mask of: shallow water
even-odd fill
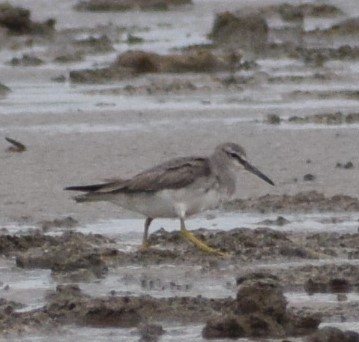
[[[119,37],[115,53],[87,57],[83,62],[61,65],[50,62],[41,67],[9,67],[3,63],[14,57],[14,52],[0,49],[0,81],[13,90],[5,99],[0,99],[0,117],[9,119],[0,129],[0,134],[25,133],[51,135],[105,133],[110,132],[157,133],[163,131],[180,131],[190,127],[214,130],[218,125],[229,126],[235,124],[260,125],[269,130],[324,130],[341,129],[358,131],[359,124],[342,125],[296,124],[267,125],[262,122],[267,114],[276,113],[286,120],[288,116],[340,111],[344,113],[357,112],[359,99],[336,96],[324,99],[313,97],[302,100],[290,97],[296,91],[336,91],[357,90],[359,79],[359,63],[336,61],[327,62],[319,72],[332,74],[333,80],[313,81],[312,74],[318,70],[301,62],[289,59],[267,59],[258,61],[259,69],[253,76],[254,82],[240,89],[228,89],[220,91],[191,93],[183,95],[128,96],[111,94],[110,90],[114,87],[122,88],[129,83],[145,83],[151,76],[139,80],[118,82],[110,85],[71,85],[67,80],[63,83],[52,82],[51,78],[64,74],[73,69],[105,65],[113,60],[117,54],[133,48],[126,43],[124,37]],[[164,53],[187,45],[208,43],[207,33],[211,30],[215,12],[236,9],[247,4],[246,0],[237,1],[201,0],[194,1],[194,6],[168,12],[165,16],[148,12],[130,12],[122,14],[77,13],[70,9],[76,0],[57,1],[56,6],[46,0],[9,0],[11,4],[21,5],[33,10],[33,20],[44,20],[52,16],[56,17],[58,29],[90,27],[107,22],[119,22],[132,33],[145,39],[144,43],[135,48]],[[81,290],[94,296],[108,295],[113,290],[119,295],[184,296],[195,296],[205,293],[207,297],[218,298],[236,295],[236,287],[232,269],[209,271],[205,272],[198,266],[176,266],[170,265],[111,268],[106,278],[92,283],[80,283]],[[57,284],[52,278],[48,270],[24,270],[16,268],[14,260],[0,260],[1,281],[0,296],[25,304],[24,310],[30,310],[44,305],[46,292],[55,288]],[[284,215],[290,222],[283,226],[269,226],[273,229],[286,232],[330,232],[355,233],[358,229],[359,213],[328,214],[298,214]],[[99,233],[116,239],[119,250],[132,251],[142,242],[143,219],[129,218],[102,221],[76,228],[80,233]],[[187,221],[189,229],[205,228],[227,230],[237,227],[257,228],[264,219],[277,219],[274,215],[223,213],[213,212],[209,218],[204,215]],[[65,328],[65,335],[51,336],[51,341],[87,341],[89,336],[98,341],[139,340],[134,329],[101,329],[78,327]],[[89,123],[83,115],[76,123],[37,121],[37,116],[85,113],[92,111],[100,112],[115,111],[121,112],[134,111],[148,114],[151,120],[121,120],[110,124],[100,117],[96,123]],[[174,324],[162,326],[167,332],[160,341],[202,341],[201,332],[203,325],[182,326]],[[335,294],[317,294],[310,296],[303,291],[285,293],[290,305],[305,305],[311,307],[319,307],[323,304],[334,305],[338,303]],[[154,220],[151,232],[163,227],[169,231],[178,230],[177,220]],[[342,1],[333,1],[353,16],[359,15],[358,0]],[[282,264],[258,263],[258,267],[272,269],[308,264],[308,260]],[[331,326],[359,331],[358,322],[330,322]],[[305,21],[306,29],[330,25],[331,19]],[[13,233],[33,228],[15,223],[5,225],[9,232]],[[16,51],[16,57],[26,53],[42,53],[43,47],[36,45],[23,51]],[[311,265],[330,262],[358,264],[356,260],[331,259],[327,261],[310,261]],[[209,76],[187,75],[197,85],[206,84]],[[25,336],[18,341],[49,341],[49,336]],[[359,302],[358,293],[349,293],[348,302]],[[185,113],[179,118],[170,114],[177,109]],[[15,118],[24,114],[30,118],[26,123]],[[283,81],[269,83],[270,77],[283,77]],[[302,82],[293,82],[290,77],[303,76]],[[196,110],[202,114],[197,117],[185,114]],[[261,0],[251,1],[252,7],[261,4]],[[63,230],[57,229],[48,234],[60,234]],[[270,1],[266,3],[276,3],[285,1]],[[214,75],[222,78],[229,75]]]
[[[314,82],[310,79],[318,70],[295,60],[285,59],[271,59],[258,61],[262,77],[308,75],[308,81],[304,81],[299,84],[288,81],[277,84],[264,84],[258,88],[258,83],[248,90],[241,91],[228,89],[222,94],[193,94],[189,93],[184,96],[129,96],[85,94],[89,90],[105,91],[108,85],[71,85],[67,82],[61,83],[50,82],[51,78],[68,72],[73,69],[89,67],[95,64],[101,66],[112,61],[117,54],[133,48],[164,53],[179,47],[208,42],[207,35],[213,23],[215,13],[225,10],[233,10],[247,6],[247,1],[228,1],[220,2],[216,0],[205,1],[201,0],[194,1],[194,5],[167,12],[165,16],[152,12],[98,13],[75,12],[71,9],[76,0],[68,0],[54,6],[43,0],[32,1],[12,0],[11,4],[22,5],[33,10],[33,19],[42,20],[52,16],[56,17],[58,29],[86,27],[93,27],[101,23],[118,22],[135,34],[145,39],[144,43],[133,47],[120,38],[121,42],[115,45],[116,52],[88,57],[82,62],[61,65],[50,62],[38,67],[10,67],[3,64],[11,58],[14,53],[4,49],[0,51],[0,65],[1,81],[13,90],[6,98],[0,100],[1,108],[0,115],[22,113],[46,113],[88,111],[127,110],[146,110],[157,109],[170,110],[181,109],[215,111],[227,109],[246,111],[251,110],[261,110],[263,116],[272,111],[278,111],[280,115],[283,110],[328,110],[355,111],[359,103],[358,99],[307,99],[306,102],[286,99],[289,93],[299,90],[344,90],[357,89],[359,78],[359,70],[358,63],[341,61],[329,62],[322,67],[322,72],[330,72],[337,78],[332,81]],[[339,1],[331,1],[346,10],[353,17],[359,14],[359,4],[353,0],[343,3]],[[322,21],[327,24],[330,19],[326,18],[306,22],[307,29],[320,26]],[[26,51],[17,51],[18,57],[23,53],[40,53],[43,47],[34,45]],[[127,80],[123,82],[117,82],[116,86],[122,87],[133,82]],[[285,1],[267,1],[266,4],[281,2]],[[256,2],[252,1],[251,6],[256,6]]]

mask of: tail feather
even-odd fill
[[[98,191],[109,185],[111,183],[104,183],[100,184],[89,185],[79,186],[72,186],[64,188],[64,190],[85,192],[85,194],[77,195],[72,197],[76,202],[80,203],[85,202],[100,201],[104,201],[108,200],[109,193]]]
[[[94,192],[101,189],[102,188],[108,184],[95,184],[93,185],[75,186],[66,187],[64,190],[72,191],[89,192],[89,193]]]

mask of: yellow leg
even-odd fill
[[[151,218],[146,218],[144,226],[144,230],[143,241],[141,246],[139,249],[139,251],[146,251],[150,248],[150,244],[148,240],[148,235],[149,227],[151,223],[154,220]]]
[[[183,237],[190,241],[197,247],[201,250],[208,253],[215,254],[221,256],[225,256],[226,254],[216,249],[209,246],[202,241],[197,238],[194,234],[188,231],[185,227],[184,220],[180,218],[181,222],[181,233]]]

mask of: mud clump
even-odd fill
[[[243,261],[254,260],[260,260],[265,258],[280,259],[284,257],[297,258],[317,258],[316,253],[309,248],[302,247],[291,240],[287,233],[281,232],[268,228],[262,228],[253,229],[245,228],[235,228],[229,231],[223,231],[213,232],[213,230],[201,229],[191,231],[197,238],[203,241],[210,246],[219,250],[225,253],[230,253],[233,258],[238,258]],[[170,244],[176,246],[185,246],[186,250],[183,253],[188,257],[198,258],[201,252],[197,248],[193,247],[181,236],[180,232],[166,232],[163,228],[152,234],[149,240],[151,244],[155,245],[159,244],[168,246]]]
[[[348,233],[342,234],[335,232],[329,232],[331,233],[324,232],[313,234],[306,237],[305,244],[306,246],[314,248],[329,248],[340,249],[345,252],[354,251],[359,245],[359,233]]]
[[[78,39],[73,41],[72,44],[76,51],[83,54],[102,54],[111,52],[115,51],[111,41],[107,35],[102,35],[98,37],[94,36],[91,36],[85,39]]]
[[[223,338],[257,337],[255,338],[267,337],[278,338],[288,336],[297,336],[306,335],[315,331],[318,327],[320,323],[320,319],[317,315],[297,316],[287,309],[287,302],[283,294],[281,286],[271,277],[252,280],[248,279],[242,282],[233,306],[234,310],[231,314],[212,318],[207,321],[206,325],[202,331],[202,336],[207,339]]]
[[[342,14],[341,10],[334,6],[325,4],[313,4],[307,3],[309,4],[303,4],[298,6],[287,4],[279,5],[277,10],[283,20],[288,21],[295,21],[302,20],[306,17],[332,17],[337,16]]]
[[[350,161],[349,162],[343,163],[343,164],[339,162],[336,164],[336,168],[347,169],[352,169],[354,168],[354,164]]]
[[[334,125],[347,124],[355,123],[359,121],[359,113],[352,113],[345,115],[340,112],[332,113],[318,114],[310,116],[302,117],[294,116],[289,118],[287,122],[294,123],[303,124],[310,123],[330,125]]]
[[[42,235],[39,231],[35,231],[33,234],[21,235],[12,235],[8,234],[0,235],[0,254],[7,256],[11,256],[19,252],[23,252],[28,250],[32,248],[41,247],[47,243],[54,244],[57,238]]]
[[[69,63],[81,61],[85,58],[86,55],[93,55],[104,54],[115,51],[111,39],[105,34],[99,36],[95,35],[82,39],[75,38],[71,40],[70,44],[66,44],[62,43],[58,45],[54,48],[55,52],[54,62],[59,63]]]
[[[324,31],[325,33],[329,33],[332,35],[353,35],[357,36],[359,32],[359,19],[357,18],[349,18],[351,19],[346,19],[339,23],[331,27]]]
[[[281,119],[278,115],[274,114],[268,114],[266,120],[267,123],[269,124],[276,125],[280,124],[281,120]]]
[[[148,73],[179,73],[194,72],[198,73],[225,70],[230,68],[230,63],[219,56],[205,49],[194,49],[196,50],[187,51],[182,54],[162,55],[141,51],[129,51],[119,56],[115,62],[107,68],[97,69],[90,69],[74,71],[70,71],[70,79],[74,82],[105,82],[127,78]]]
[[[98,278],[102,277],[108,270],[107,264],[118,257],[120,253],[117,249],[106,247],[101,247],[101,245],[112,243],[111,241],[99,235],[92,235],[86,236],[80,233],[65,232],[61,237],[49,240],[44,239],[41,246],[30,248],[24,252],[18,252],[16,258],[16,263],[18,267],[25,268],[51,268],[53,277],[61,279],[84,280],[91,280],[93,277]]]
[[[306,181],[314,181],[316,177],[315,176],[315,175],[308,173],[309,174],[305,174],[303,177],[303,180]]]
[[[11,89],[5,85],[1,83],[0,84],[0,99],[6,97],[11,91]]]
[[[79,222],[70,216],[67,217],[58,219],[42,221],[40,222],[41,228],[45,232],[53,228],[73,228],[77,226],[78,226]]]
[[[14,57],[6,64],[8,64],[12,66],[39,66],[45,63],[44,62],[44,61],[39,58],[38,57],[25,54],[20,58]]]
[[[165,332],[165,331],[161,325],[157,324],[143,324],[139,326],[138,330],[141,337],[139,341],[142,342],[156,342]]]
[[[101,298],[92,298],[82,293],[77,286],[62,285],[64,286],[58,286],[57,291],[49,296],[49,303],[47,307],[49,314],[53,317],[57,316],[62,317],[64,321],[69,322],[75,319],[80,325],[103,327],[135,327],[152,319],[159,321],[176,320],[180,322],[200,322],[210,317],[213,311],[229,304],[231,299],[220,299],[216,300],[203,298],[180,297],[164,298],[153,298],[149,296],[144,296],[134,297],[128,296],[120,297],[112,296]]]
[[[133,77],[133,73],[129,70],[122,68],[123,69],[117,68],[112,68],[108,67],[106,68],[92,69],[74,70],[70,71],[69,75],[71,82],[78,83],[102,83],[125,79],[128,78]]]
[[[337,328],[328,326],[320,329],[316,332],[312,334],[305,339],[305,342],[325,342],[332,341],[351,342],[355,342],[359,341],[359,334],[353,331],[344,331],[344,332]]]
[[[311,295],[311,294],[318,293],[339,293],[337,292],[344,293],[342,292],[347,293],[351,291],[352,287],[350,283],[345,279],[337,278],[333,278],[326,282],[322,282],[313,280],[314,279],[310,279],[304,284],[304,288],[307,293]]]
[[[278,216],[275,220],[272,220],[268,219],[261,222],[260,223],[264,225],[268,225],[283,226],[289,223],[290,223],[290,221],[286,219],[286,218],[282,216]]]
[[[231,45],[231,47],[239,47],[247,49],[257,52],[264,49],[268,40],[268,33],[269,29],[265,18],[257,13],[248,13],[240,14],[242,13],[235,14],[228,12],[217,14],[214,22],[212,30],[209,36],[212,39],[218,44]]]
[[[359,277],[358,266],[354,264],[346,263],[339,265],[332,263],[319,265],[310,265],[310,264],[281,271],[277,273],[273,272],[280,280],[281,284],[304,287],[307,293],[311,294],[318,293],[346,293],[354,290],[359,291]]]
[[[298,269],[298,273],[307,273],[308,277],[304,285],[306,292],[310,294],[318,293],[347,293],[354,290],[359,291],[359,279],[358,266],[349,264],[335,265],[337,264],[326,264],[328,265],[316,266],[310,266],[310,265],[302,267],[302,270]]]
[[[54,32],[55,20],[53,19],[48,19],[46,22],[42,23],[33,22],[31,19],[31,15],[30,11],[24,8],[20,7],[15,7],[9,4],[0,4],[0,27],[3,27],[7,29],[9,33],[17,34],[21,35],[26,34],[46,34]]]
[[[190,0],[134,0],[136,1],[130,0],[82,0],[75,5],[75,9],[81,11],[125,11],[137,9],[144,10],[168,10],[171,6],[175,6],[189,4],[193,2]]]
[[[286,211],[295,212],[331,211],[335,212],[342,211],[352,211],[354,212],[359,210],[359,199],[345,195],[335,195],[331,197],[327,197],[316,191],[310,191],[306,192],[301,192],[292,196],[290,195],[269,195],[269,194],[256,198],[243,200],[239,199],[227,203],[223,206],[227,210],[249,210],[258,211],[263,213],[270,212]]]
[[[174,321],[186,323],[203,322],[215,312],[222,310],[226,313],[226,309],[232,303],[232,299],[212,299],[184,297],[162,298],[153,298],[149,296],[129,297],[119,297],[111,296],[100,298],[93,298],[83,293],[77,285],[58,285],[55,291],[48,294],[47,299],[48,303],[43,307],[38,309],[24,312],[13,312],[19,305],[4,301],[0,303],[0,314],[3,314],[0,320],[0,336],[17,336],[23,332],[38,331],[52,332],[60,325],[75,324],[92,327],[111,327],[126,328],[139,327],[141,335],[153,336],[162,334],[163,330],[158,327],[151,327],[150,320],[161,321]]]

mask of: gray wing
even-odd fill
[[[196,179],[200,177],[208,176],[210,172],[210,168],[208,159],[199,157],[185,157],[171,160],[147,170],[139,174],[128,180],[108,183],[102,185],[102,187],[95,190],[96,193],[136,192],[149,192],[167,189],[177,189],[190,184]]]

